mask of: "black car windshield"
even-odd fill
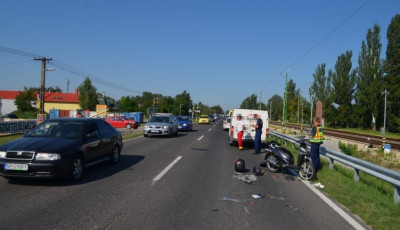
[[[49,137],[70,138],[81,138],[82,134],[82,130],[83,124],[82,122],[72,121],[47,121],[45,122],[40,124],[30,131],[25,134],[25,137]]]
[[[148,122],[157,122],[168,123],[169,121],[169,117],[167,116],[154,116],[150,118]]]
[[[189,121],[190,120],[189,117],[179,117],[178,115],[177,120],[182,121]]]

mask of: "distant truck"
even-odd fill
[[[255,128],[251,126],[256,123],[256,118],[253,117],[257,114],[260,114],[263,121],[263,126],[261,138],[261,144],[267,144],[269,133],[269,120],[268,111],[259,110],[239,109],[234,109],[231,115],[231,120],[229,132],[229,142],[231,146],[237,144],[237,132],[235,128],[238,121],[237,118],[238,115],[241,115],[243,120],[245,124],[245,127],[242,139],[244,143],[249,142],[254,142],[255,134]]]

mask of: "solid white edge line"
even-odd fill
[[[201,137],[196,140],[200,141],[204,136],[203,134]]]
[[[180,156],[178,157],[170,164],[162,171],[152,180],[152,184],[150,185],[153,185],[159,180],[174,166],[182,157],[183,156]]]
[[[311,182],[302,182],[305,184],[326,203],[331,207],[344,219],[357,230],[365,230],[365,228],[356,221],[339,207],[333,202],[328,198],[320,191],[311,184]]]

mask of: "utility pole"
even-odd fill
[[[288,81],[288,73],[289,69],[286,73],[285,78],[285,89],[284,98],[283,115],[283,121],[282,125],[285,126],[286,126],[286,120],[287,118],[286,119],[287,111],[287,106],[288,94],[287,96],[288,92],[286,91],[288,91],[287,87]]]
[[[260,91],[260,105],[258,106],[260,106],[259,110],[261,110],[262,98],[262,91]]]
[[[44,104],[45,86],[45,79],[46,65],[46,61],[52,61],[52,58],[40,57],[42,58],[34,58],[34,60],[38,60],[42,61],[41,70],[41,79],[40,96],[40,114],[44,114]]]
[[[316,95],[310,94],[311,106],[311,110],[310,123],[312,126],[313,122],[313,103],[315,96]]]

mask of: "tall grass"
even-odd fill
[[[333,170],[329,169],[329,160],[322,158],[320,169],[317,176],[319,182],[325,186],[325,187],[322,191],[352,212],[354,215],[358,216],[368,225],[374,229],[381,230],[389,230],[400,229],[400,204],[394,204],[394,185],[362,172],[360,172],[359,182],[354,182],[354,171],[350,168],[336,164]],[[358,155],[357,151],[352,145],[344,147],[348,154],[353,156]],[[285,146],[284,143],[279,143],[283,146],[286,147],[295,154],[298,151],[290,146]]]

